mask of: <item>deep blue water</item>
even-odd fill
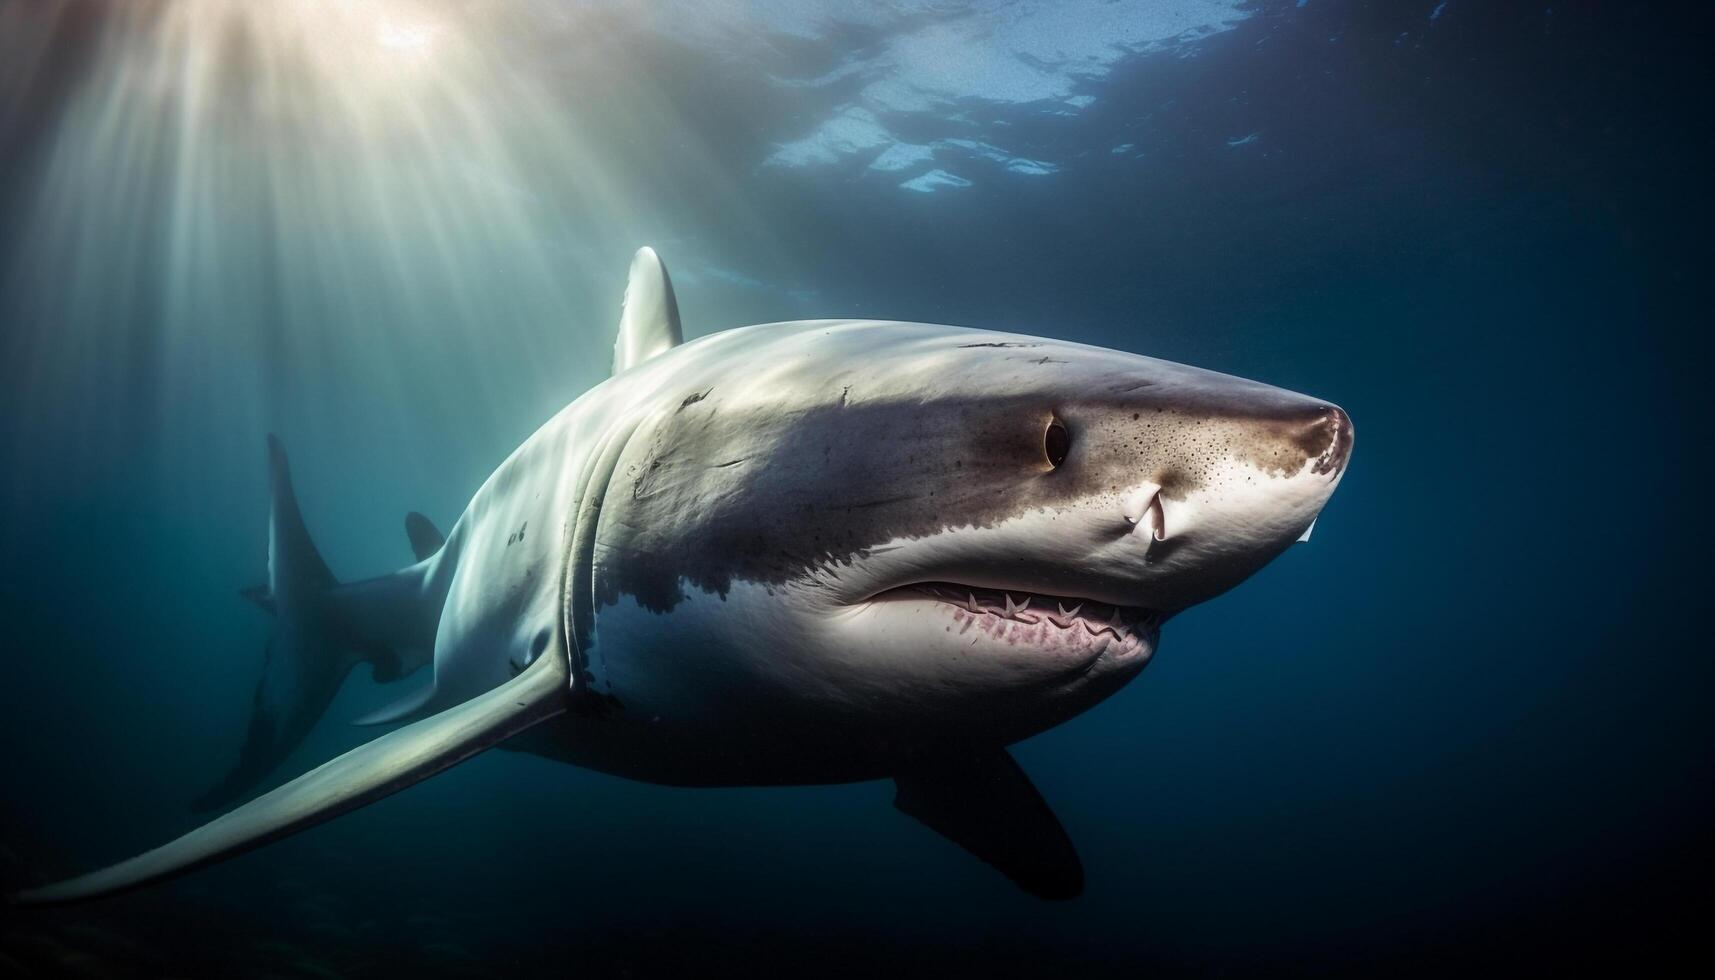
[[[235,15],[232,4],[36,4],[0,8],[0,840],[9,884],[60,876],[138,852],[194,825],[188,807],[237,752],[268,624],[235,593],[265,573],[264,433],[283,434],[312,533],[342,578],[380,574],[410,560],[398,518],[416,508],[448,527],[486,474],[548,415],[604,376],[630,251],[653,243],[673,270],[687,334],[802,316],[863,316],[964,324],[1092,342],[1255,378],[1338,401],[1359,429],[1354,462],[1313,536],[1231,593],[1174,620],[1150,669],[1104,705],[1015,749],[1081,849],[1089,888],[1076,902],[1042,904],[892,809],[890,784],[778,789],[670,790],[496,751],[360,812],[215,868],[109,901],[3,920],[0,969],[76,975],[480,976],[764,972],[1188,973],[1521,971],[1658,962],[1691,949],[1710,895],[1711,663],[1703,640],[1708,319],[1707,67],[1690,26],[1637,6],[1314,1],[1235,5],[1218,28],[1116,54],[1057,19],[1072,66],[989,56],[1048,23],[1023,4],[975,39],[912,62],[907,43],[984,14],[954,9],[831,10],[810,27],[764,4],[727,24],[590,5],[492,2],[449,14],[401,3],[386,22]],[[368,736],[341,722],[394,696],[359,670],[282,779]]]

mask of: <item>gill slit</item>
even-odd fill
[[[620,457],[642,421],[634,421],[607,432],[586,459],[582,472],[574,519],[567,530],[566,561],[563,567],[561,584],[563,632],[566,638],[566,653],[575,708],[590,710],[596,707],[593,675],[590,665],[590,655],[594,646],[594,590],[593,557],[602,508]],[[603,651],[603,674],[607,673]]]

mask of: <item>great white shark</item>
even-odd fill
[[[1354,439],[1350,418],[1332,403],[1210,371],[1077,343],[923,323],[829,320],[748,326],[684,342],[668,273],[649,248],[633,257],[611,377],[560,411],[498,466],[445,537],[415,513],[405,522],[418,562],[379,579],[337,583],[304,528],[281,447],[272,439],[267,583],[246,593],[274,616],[264,671],[237,766],[199,803],[209,809],[235,802],[268,776],[322,715],[349,670],[364,662],[384,681],[432,667],[432,678],[368,723],[406,723],[160,847],[98,871],[11,896],[24,904],[62,903],[122,891],[225,859],[377,800],[499,744],[632,779],[686,786],[817,784],[892,778],[898,807],[1043,898],[1076,896],[1085,877],[1072,842],[1006,747],[1073,717],[1117,691],[1153,659],[1166,620],[1233,587],[1306,535],[1345,471]]]

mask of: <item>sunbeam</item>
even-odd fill
[[[20,195],[6,270],[12,319],[6,354],[32,368],[10,399],[26,426],[76,434],[62,443],[69,465],[95,465],[100,445],[127,433],[198,430],[197,451],[213,457],[244,451],[268,427],[338,428],[354,409],[391,431],[428,411],[444,415],[456,439],[514,423],[594,381],[612,329],[614,278],[636,242],[686,236],[653,134],[673,133],[674,174],[707,153],[694,132],[638,69],[644,34],[599,10],[493,2],[451,5],[400,0],[187,0],[172,3],[62,4],[7,10],[6,90],[14,101],[43,86],[42,72],[65,69],[55,48],[74,24],[91,38],[87,70],[71,85],[29,160],[31,191]],[[699,217],[736,203],[701,199]],[[296,398],[305,386],[327,386],[327,397]]]

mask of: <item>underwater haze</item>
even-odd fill
[[[306,523],[339,579],[365,579],[412,561],[400,518],[413,509],[449,528],[492,469],[553,413],[607,376],[630,255],[650,244],[670,268],[687,337],[770,321],[847,316],[958,324],[1095,344],[1255,379],[1338,402],[1359,431],[1352,464],[1312,535],[1234,590],[1173,619],[1148,670],[1098,707],[1013,749],[1078,845],[1088,885],[1075,901],[1041,902],[893,808],[893,784],[687,790],[634,782],[513,752],[492,752],[335,822],[176,880],[84,906],[0,911],[0,976],[442,977],[967,974],[993,976],[1527,973],[1709,961],[1714,665],[1707,644],[1710,67],[1696,26],[1652,5],[1451,0],[888,0],[874,3],[339,0],[0,2],[0,883],[6,890],[86,871],[152,847],[200,823],[190,807],[238,758],[269,624],[238,592],[267,576],[267,433],[289,447]],[[346,723],[398,696],[359,669],[274,785],[374,736]]]

